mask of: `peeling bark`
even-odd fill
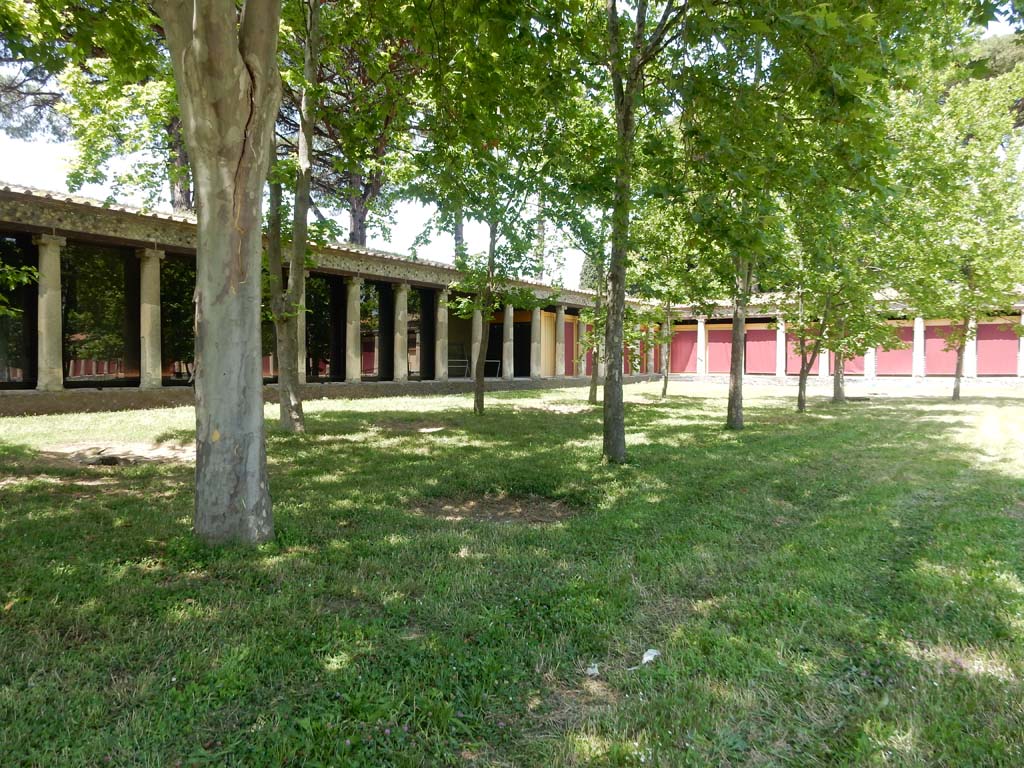
[[[746,295],[740,295],[734,302],[732,321],[730,371],[726,427],[730,429],[741,430],[744,426],[743,401],[743,392],[745,325],[747,307]]]
[[[595,333],[595,340],[592,353],[592,366],[588,402],[593,405],[598,404],[597,392],[601,379],[599,373],[599,364],[603,351],[600,340]],[[597,263],[598,264],[597,281],[594,309],[595,325],[603,309],[603,296],[605,289],[605,274],[603,253]]]
[[[493,300],[492,285],[494,278],[496,263],[496,250],[498,230],[497,224],[491,222],[489,226],[489,240],[487,274],[486,286],[480,298],[481,316],[481,337],[474,370],[474,414],[483,415],[485,406],[485,377],[487,353],[489,344],[489,333]]]
[[[743,385],[745,350],[745,325],[753,268],[750,262],[740,257],[735,258],[735,269],[736,291],[733,307],[729,390],[726,427],[730,429],[741,430],[744,426],[743,401]]]
[[[968,319],[963,322],[962,330],[958,334],[958,338],[959,342],[956,350],[957,354],[953,394],[951,399],[958,402],[961,398],[961,384],[964,369],[967,337],[970,326],[970,320]]]
[[[299,388],[298,355],[298,310],[294,299],[296,274],[294,262],[290,260],[289,269],[286,276],[282,267],[281,222],[281,184],[272,182],[269,187],[268,236],[267,250],[271,311],[275,327],[278,362],[279,422],[282,429],[294,433],[304,432],[304,416]],[[284,284],[285,279],[288,283],[287,289]]]
[[[661,395],[662,399],[667,397],[669,381],[670,354],[672,334],[672,324],[671,303],[666,301],[665,314],[665,326],[661,333],[662,341],[660,352],[662,373],[662,390]]]
[[[833,382],[833,393],[832,402],[838,404],[846,403],[845,386],[845,359],[839,354],[835,354],[834,359]]]
[[[264,440],[260,327],[262,227],[262,195],[269,163],[269,147],[281,92],[276,57],[280,4],[272,0],[245,0],[240,13],[234,3],[158,0],[154,7],[162,20],[174,69],[185,137],[197,196],[196,385],[197,448],[194,529],[207,542],[259,543],[274,536]]]

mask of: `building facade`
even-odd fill
[[[153,389],[190,383],[193,364],[192,297],[195,280],[196,225],[189,217],[152,213],[18,187],[1,187],[0,192],[0,262],[36,268],[39,281],[19,287],[5,297],[18,313],[0,319],[0,389],[55,390],[120,386]],[[483,334],[483,317],[458,318],[448,308],[449,288],[460,276],[452,266],[349,245],[319,249],[306,281],[305,312],[301,319],[299,372],[308,382],[439,381],[470,377]],[[593,304],[594,294],[523,282],[542,306],[528,310],[509,306],[489,319],[486,376],[506,380],[590,376],[595,355],[580,343],[588,331],[579,314]],[[891,320],[904,348],[872,350],[844,365],[847,376],[919,378],[954,374],[956,354],[946,349],[949,321],[896,317]],[[678,308],[668,354],[669,374],[713,376],[729,372],[732,339],[727,307],[706,318]],[[965,357],[965,376],[1020,379],[1024,374],[1024,341],[1018,333],[1023,305],[1017,304],[999,316],[979,319],[976,338],[969,343]],[[799,358],[784,323],[766,308],[752,312],[745,330],[745,374],[785,379],[799,373]],[[652,334],[624,353],[624,373],[661,374],[662,354]],[[264,375],[271,382],[277,371],[273,327],[267,320],[262,338]],[[815,364],[812,375],[829,377],[834,363],[830,356]]]

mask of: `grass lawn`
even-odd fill
[[[802,417],[776,391],[751,389],[744,433],[724,432],[724,394],[678,383],[664,402],[651,384],[627,388],[630,464],[616,469],[600,464],[600,409],[586,406],[584,390],[489,395],[490,413],[473,418],[470,397],[311,402],[306,436],[268,436],[277,540],[254,551],[204,548],[190,534],[192,468],[183,462],[81,467],[57,455],[58,447],[93,440],[144,443],[189,440],[192,410],[0,419],[0,757],[3,765],[339,765],[343,766],[868,765],[1022,766],[1024,756],[1024,398],[976,398],[955,406],[939,399],[876,400],[835,407],[819,401]],[[505,499],[529,519],[521,523],[496,513]],[[647,648],[659,649],[660,659],[636,669]]]

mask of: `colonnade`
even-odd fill
[[[56,391],[64,388],[64,364],[62,346],[61,252],[67,243],[64,237],[40,233],[32,239],[38,250],[37,390]],[[140,261],[140,388],[150,389],[162,387],[160,265],[166,254],[156,248],[139,248],[134,253]],[[380,305],[391,317],[381,326],[387,334],[380,347],[390,358],[380,367],[389,381],[402,382],[409,379],[409,293],[412,286],[407,282],[389,282],[391,290],[387,307]],[[355,383],[362,381],[361,358],[362,330],[361,317],[364,276],[344,277],[344,382]],[[449,377],[449,290],[442,287],[435,289],[433,341],[433,380],[447,381]],[[503,312],[500,358],[501,379],[512,379],[515,374],[514,306],[506,305]],[[542,378],[541,333],[541,308],[533,308],[530,318],[530,378]],[[559,363],[565,356],[565,307],[558,304],[555,308],[555,378],[565,377],[565,366]],[[472,317],[471,354],[474,366],[482,341],[483,318],[477,310]],[[306,354],[305,315],[300,313],[298,354],[300,379],[306,378]],[[489,357],[498,351],[490,350]]]

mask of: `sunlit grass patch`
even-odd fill
[[[873,400],[837,408],[816,400],[804,416],[778,390],[751,391],[743,433],[723,430],[724,400],[711,388],[674,382],[665,401],[654,383],[626,389],[631,461],[624,468],[601,464],[601,408],[586,404],[586,390],[494,393],[482,418],[472,416],[468,396],[307,402],[308,434],[294,437],[271,427],[268,440],[277,540],[253,550],[204,548],[190,534],[192,468],[176,461],[105,467],[54,461],[55,447],[106,441],[161,447],[187,441],[193,427],[190,409],[1,420],[0,452],[0,751],[10,764],[459,765],[1024,765],[1024,513],[1024,403],[1010,398]],[[640,659],[652,647],[662,654],[646,666]]]

